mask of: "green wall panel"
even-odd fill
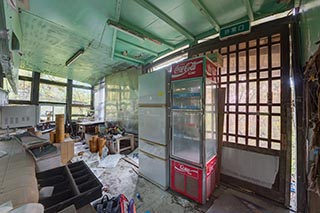
[[[302,55],[301,62],[304,66],[305,62],[307,62],[309,58],[317,49],[319,45],[317,45],[314,43],[320,40],[320,29],[319,25],[320,17],[320,1],[318,0],[303,0],[302,3],[303,1],[301,8],[301,19],[300,23],[301,39]]]

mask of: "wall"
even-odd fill
[[[303,66],[309,58],[317,49],[319,45],[317,45],[314,43],[320,40],[320,29],[319,25],[320,15],[320,1],[318,0],[302,0],[302,2],[300,10],[301,15],[300,16],[300,22],[301,38],[302,56],[301,60]]]
[[[106,112],[105,117],[106,121],[111,121],[118,122],[129,132],[138,133],[138,77],[141,73],[141,70],[133,68],[128,70],[119,72],[106,76],[106,102],[105,104],[106,108]]]
[[[222,147],[222,158],[221,173],[239,179],[271,189],[277,175],[279,167],[279,157],[252,152],[243,150],[236,149],[228,147]]]
[[[319,25],[320,17],[320,0],[302,0],[300,20],[301,42],[302,53],[302,57],[301,59],[302,65],[305,65],[311,55],[313,55],[319,46],[319,44],[314,44],[318,41],[320,41],[320,29]],[[309,202],[308,204],[309,208],[309,212],[313,213],[314,212],[319,212],[320,206],[320,197],[309,191]],[[312,155],[312,151],[311,153],[310,158]]]

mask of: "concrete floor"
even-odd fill
[[[278,206],[270,201],[264,199],[259,197],[249,195],[229,188],[224,186],[220,186],[215,192],[214,194],[217,198],[207,212],[208,213],[215,213],[219,212],[226,213],[232,213],[236,212],[247,213],[288,213],[292,211],[283,208]]]
[[[107,189],[107,195],[116,196],[121,193],[125,194],[128,199],[134,198],[136,205],[137,213],[149,212],[154,213],[200,213],[233,213],[237,212],[250,213],[270,212],[275,213],[286,213],[291,211],[282,208],[270,202],[229,188],[224,186],[217,188],[211,200],[210,199],[206,205],[201,205],[189,200],[170,190],[164,191],[158,187],[141,177],[139,177],[134,168],[134,166],[121,159],[115,168],[106,168],[99,179]],[[136,193],[140,194],[142,200],[136,199]]]
[[[106,190],[105,194],[112,196],[117,196],[122,193],[129,199],[134,199],[136,203],[136,209],[138,213],[143,213],[147,212],[154,213],[207,213],[236,213],[249,213],[253,212],[256,213],[265,212],[286,213],[290,211],[275,205],[269,201],[256,197],[222,186],[217,188],[211,199],[204,205],[198,204],[170,190],[165,191],[138,175],[138,169],[133,165],[121,158],[115,168],[97,168],[99,161],[81,159],[85,161],[98,177]],[[141,195],[141,200],[136,197],[137,192]],[[87,149],[86,154],[91,155]]]

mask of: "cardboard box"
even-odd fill
[[[58,143],[53,144],[59,149],[60,149],[61,157],[61,163],[64,165],[68,163],[74,156],[74,141],[71,139],[66,138],[64,142]]]

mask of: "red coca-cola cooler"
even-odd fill
[[[217,157],[218,139],[217,134],[218,130],[217,97],[217,81],[216,79],[217,67],[211,60],[206,57],[197,57],[173,65],[171,76],[171,134],[170,157],[170,188],[202,204],[208,199],[215,189],[216,183]]]

